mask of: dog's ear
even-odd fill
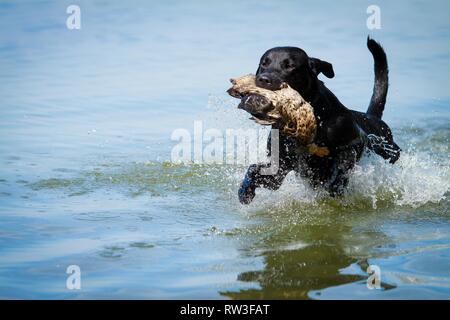
[[[335,74],[331,63],[315,58],[309,58],[308,62],[309,66],[313,73],[317,76],[321,73],[323,73],[326,77],[331,78],[333,78]]]

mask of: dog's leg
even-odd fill
[[[242,183],[239,189],[238,193],[239,197],[239,201],[243,204],[249,204],[253,199],[255,195],[255,191],[257,187],[262,187],[267,188],[273,190],[277,190],[281,185],[289,170],[283,165],[282,161],[280,167],[276,173],[272,175],[265,175],[261,173],[270,168],[271,164],[269,163],[254,164],[249,167]]]
[[[346,114],[338,117],[332,122],[328,124],[328,129],[327,133],[328,143],[333,147],[335,154],[333,155],[334,161],[332,169],[332,173],[325,186],[331,196],[338,196],[342,194],[348,184],[350,173],[354,166],[361,156],[367,141],[364,133],[354,121],[350,114]]]
[[[368,144],[368,148],[374,151],[374,152],[390,162],[392,165],[399,159],[400,155],[401,149],[392,139],[391,135],[388,135],[388,138],[377,136],[374,134],[368,134],[367,137]]]
[[[333,197],[342,195],[346,187],[347,187],[351,171],[358,160],[360,156],[360,152],[356,151],[357,147],[353,146],[348,147],[340,151],[336,157],[336,160],[333,166],[332,176],[331,176],[326,185],[326,188],[330,195]]]
[[[298,162],[295,152],[296,143],[294,139],[283,135],[279,135],[277,140],[272,141],[272,134],[269,136],[267,145],[268,155],[274,163],[266,163],[254,164],[249,167],[240,188],[238,193],[240,202],[244,204],[248,204],[254,199],[256,187],[262,187],[274,190],[278,189],[281,185],[284,179],[289,172],[295,168]]]

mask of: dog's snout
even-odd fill
[[[266,75],[262,75],[258,76],[256,80],[257,80],[257,84],[265,85],[268,86],[266,85],[271,85],[272,82],[270,78]]]
[[[270,90],[279,90],[281,87],[282,82],[280,78],[274,74],[268,73],[264,73],[259,75],[256,77],[256,85],[259,87],[264,88]]]

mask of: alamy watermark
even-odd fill
[[[187,129],[183,128],[179,128],[174,130],[171,135],[171,140],[177,143],[173,147],[171,151],[171,162],[176,163],[190,163],[203,164],[207,163],[224,164],[233,164],[244,165],[263,161],[267,161],[267,139],[270,133],[270,158],[271,166],[261,173],[265,175],[275,174],[278,170],[279,160],[279,133],[278,129],[267,130],[261,129],[228,129],[222,130],[215,128],[209,128],[204,130],[203,122],[199,120],[194,122],[193,127],[193,133]]]
[[[80,290],[81,288],[81,270],[79,266],[77,265],[71,265],[67,267],[66,272],[66,273],[70,275],[67,277],[66,284],[66,288],[70,290]]]
[[[377,289],[381,289],[381,270],[379,266],[375,265],[369,265],[366,271],[369,276],[366,285],[369,290]]]
[[[67,29],[72,30],[80,30],[81,28],[81,10],[79,6],[77,5],[71,5],[67,7],[66,12],[69,15],[66,20],[66,25]]]
[[[367,28],[370,30],[379,29],[381,29],[381,10],[379,6],[375,5],[370,5],[369,7],[368,5],[366,12],[369,16],[366,21]]]

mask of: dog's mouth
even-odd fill
[[[288,87],[289,86],[287,82],[286,82],[283,81],[276,84],[266,85],[256,84],[257,87],[267,90],[274,91],[280,90]]]

